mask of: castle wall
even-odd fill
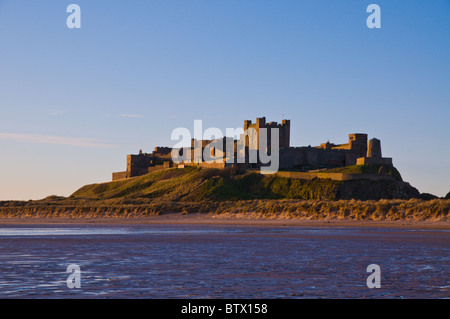
[[[183,166],[191,166],[207,168],[213,168],[222,169],[228,167],[230,167],[234,164],[222,163],[210,163],[205,162],[201,163],[184,163]]]
[[[131,177],[141,175],[143,171],[146,171],[151,162],[149,157],[143,154],[138,154],[140,155],[128,155],[127,158],[127,170],[128,176],[126,177]]]
[[[112,175],[112,181],[115,181],[125,179],[127,178],[127,171],[124,171],[120,172],[113,172]]]
[[[345,165],[343,166],[347,166],[356,165],[357,161],[357,158],[359,158],[359,154],[358,154],[354,152],[346,152],[345,155]]]
[[[149,154],[128,155],[127,158],[127,178],[137,176],[144,175],[152,171],[161,169],[171,167],[172,163],[171,158],[171,154],[166,152],[162,152],[162,156],[155,156],[155,153]]]
[[[314,167],[318,166],[327,167],[333,167],[346,166],[349,162],[352,165],[356,164],[357,153],[350,150],[336,150],[308,147],[297,147],[295,148],[291,147],[291,148],[280,150],[280,169],[294,169],[302,167],[300,166]]]
[[[356,165],[393,165],[392,160],[392,158],[385,158],[365,157],[360,157],[362,158],[358,158],[357,161]]]
[[[274,174],[278,177],[309,180],[316,178],[326,179],[329,178],[333,180],[341,181],[356,180],[365,179],[374,181],[381,180],[396,180],[392,175],[386,175],[362,174],[357,174],[337,173],[315,172],[291,172],[279,171]]]

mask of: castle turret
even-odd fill
[[[392,165],[392,158],[383,158],[382,155],[381,147],[381,143],[379,139],[374,138],[370,140],[369,139],[366,156],[365,157],[361,157],[357,159],[357,165]]]
[[[367,153],[367,157],[372,158],[382,158],[381,145],[381,143],[379,139],[374,138],[370,140],[369,140],[368,144]]]
[[[281,142],[280,145],[280,149],[283,148],[289,148],[290,146],[290,120],[284,119],[282,121],[282,132],[280,135]]]

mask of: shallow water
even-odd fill
[[[450,231],[371,228],[243,226],[160,225],[0,225],[0,298],[448,298],[450,294]],[[378,264],[381,269],[381,288],[369,289],[366,284],[368,264]],[[77,264],[81,269],[81,288],[68,288],[66,281],[69,275],[66,271],[68,264]]]

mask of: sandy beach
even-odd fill
[[[450,221],[410,221],[400,220],[396,221],[364,220],[324,220],[302,219],[261,219],[239,218],[220,217],[220,215],[208,214],[179,214],[173,213],[156,216],[151,216],[143,218],[0,218],[0,225],[23,224],[126,224],[130,225],[137,224],[156,224],[217,225],[238,225],[261,226],[294,226],[317,227],[378,227],[401,228],[424,229],[433,229],[450,230]]]
[[[442,223],[370,222],[287,220],[251,220],[232,218],[210,218],[200,215],[167,214],[150,218],[61,219],[57,218],[9,219],[0,224],[0,298],[168,298],[225,299],[244,298],[248,299],[271,298],[448,298],[448,272],[449,232]],[[367,267],[373,263],[382,268],[382,289],[369,289],[366,285]],[[81,289],[68,289],[67,284],[67,266],[77,264],[81,270]]]

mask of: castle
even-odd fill
[[[254,124],[251,120],[245,120],[243,129],[246,133],[240,135],[239,141],[229,137],[212,140],[201,140],[191,139],[191,146],[175,149],[168,147],[156,147],[152,153],[148,154],[141,151],[136,155],[127,155],[127,164],[126,171],[113,173],[112,177],[113,181],[147,174],[159,170],[175,167],[196,166],[216,168],[235,167],[241,170],[259,169],[266,164],[260,161],[258,155],[262,153],[261,145],[265,146],[264,152],[271,153],[273,140],[271,135],[272,129],[278,129],[278,153],[279,165],[278,169],[288,171],[308,172],[323,171],[333,168],[355,165],[392,165],[392,159],[382,157],[380,140],[374,138],[368,141],[368,135],[361,133],[349,134],[348,143],[343,144],[323,143],[319,146],[295,147],[290,146],[290,120],[283,120],[281,124],[274,122],[267,123],[265,117],[258,118]],[[250,161],[252,152],[256,155],[257,161]],[[205,158],[205,154],[210,155],[216,160]],[[264,136],[267,141],[261,141]]]

